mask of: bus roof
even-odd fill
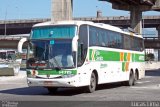
[[[54,23],[50,21],[42,23],[35,24],[33,27],[33,28],[36,27],[50,26],[59,25],[77,25],[78,26],[86,24],[89,25],[105,29],[121,33],[134,36],[141,38],[143,38],[142,35],[140,35],[130,32],[125,31],[122,29],[121,29],[118,27],[107,24],[101,23],[96,23],[89,21],[82,21],[72,20],[70,21],[59,21],[55,23]]]

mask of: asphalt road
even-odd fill
[[[49,94],[47,89],[40,87],[28,87],[26,83],[26,78],[22,78],[9,81],[0,81],[0,101],[61,101],[65,102],[64,105],[69,106],[67,105],[66,105],[68,101],[71,102],[71,105],[74,106],[73,101],[75,102],[75,105],[80,104],[85,104],[83,105],[79,105],[85,107],[86,104],[94,104],[90,106],[96,106],[95,100],[96,102],[113,101],[160,101],[160,69],[156,69],[158,70],[154,70],[146,71],[146,75],[144,79],[138,81],[136,85],[131,87],[125,86],[120,83],[109,84],[101,85],[98,88],[94,93],[85,93],[84,89],[82,88],[73,89],[73,88],[64,89],[62,88],[58,90],[55,94]],[[84,102],[82,103],[77,103],[79,102]],[[119,102],[115,103],[118,104]]]

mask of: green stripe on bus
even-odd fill
[[[91,48],[90,53],[89,57],[90,55],[89,59],[93,61],[119,61],[120,59],[120,54],[118,52],[108,51],[96,50],[92,50]]]
[[[76,75],[77,74],[77,70],[58,70],[60,71],[56,70],[36,70],[38,71],[38,75],[48,75],[46,74],[51,75],[65,75],[72,74]]]
[[[120,61],[120,52],[112,51],[106,51],[102,50],[90,49],[89,56],[90,61]],[[140,54],[132,53],[130,57],[130,59],[132,59],[133,62],[144,62],[144,54]],[[124,58],[123,58],[125,62],[128,61],[127,56],[128,54],[126,51],[124,54]],[[130,63],[131,61],[131,60],[129,61]]]
[[[77,70],[34,70],[39,73],[37,74],[40,75],[67,75],[71,74],[76,75],[77,74]],[[27,73],[27,74],[31,74],[32,70],[28,70]]]

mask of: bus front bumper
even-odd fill
[[[58,79],[45,79],[31,78],[27,78],[28,87],[29,86],[36,86],[51,87],[77,87],[76,82],[76,80],[72,78]]]

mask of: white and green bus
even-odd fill
[[[38,24],[34,25],[32,29],[28,47],[28,56],[32,51],[32,57],[28,57],[27,61],[27,81],[29,86],[41,86],[47,88],[49,92],[53,92],[62,87],[85,87],[86,91],[91,92],[95,92],[97,85],[101,84],[117,82],[124,82],[130,86],[134,85],[137,80],[142,78],[145,76],[144,61],[144,47],[143,40],[142,36],[121,30],[120,28],[105,24],[89,22],[87,21],[61,21],[56,23],[48,22]]]

